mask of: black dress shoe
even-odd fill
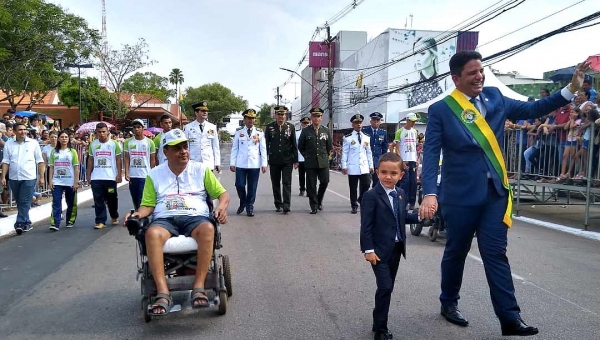
[[[254,217],[254,212],[252,210],[248,210],[247,212],[247,216],[252,217]]]
[[[501,323],[502,335],[505,336],[531,336],[539,333],[538,328],[529,326],[520,318],[515,320],[508,322]]]
[[[317,208],[319,209],[317,210],[323,210],[323,205],[321,204],[319,204]]]
[[[0,218],[5,218],[9,216],[1,212],[0,213]]]
[[[237,215],[238,213],[238,215],[242,213],[245,209],[245,207],[244,206],[240,206],[240,208],[239,206],[236,212]]]
[[[393,339],[393,334],[388,330],[384,330],[386,331],[376,331],[374,336],[374,340],[384,340]]]
[[[280,207],[276,207],[276,212],[281,212],[282,210],[282,208]]]
[[[283,208],[283,213],[286,214],[290,212],[290,209],[288,208]]]
[[[357,208],[356,207],[352,207],[351,213],[354,214],[358,213],[357,212]]]
[[[317,209],[311,209],[310,214],[317,214],[318,210],[317,212]]]
[[[446,320],[454,324],[464,327],[468,326],[468,321],[462,314],[458,309],[456,306],[450,306],[446,307],[442,306],[441,309],[441,315],[445,317]]]
[[[305,190],[300,190],[299,195],[300,196],[304,196],[304,194]]]

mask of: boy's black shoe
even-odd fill
[[[15,229],[17,235],[21,235],[23,232],[23,228],[21,226],[17,226]]]
[[[245,206],[239,206],[236,212],[237,215],[238,213],[238,215],[242,213],[245,209]]]
[[[30,225],[23,225],[23,232],[27,232],[33,230],[33,227]]]
[[[386,331],[379,331],[375,332],[374,339],[375,340],[384,340],[393,339],[393,334],[388,330],[384,330]]]
[[[354,214],[358,213],[357,212],[357,207],[352,207],[351,213]]]
[[[317,209],[311,209],[310,215],[311,214],[317,214],[318,210],[317,212]]]

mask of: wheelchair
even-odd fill
[[[163,246],[165,270],[165,274],[170,292],[183,291],[192,291],[195,277],[197,258],[197,243],[193,238],[182,235],[176,237],[171,237]],[[231,267],[228,255],[222,255],[219,251],[222,247],[220,226],[216,219],[211,218],[215,232],[212,256],[204,287],[208,296],[210,307],[217,307],[218,315],[226,315],[228,298],[233,295],[231,273]],[[145,232],[151,224],[150,218],[139,219],[130,217],[125,223],[130,234],[136,238],[139,249],[137,253],[137,261],[138,271],[137,278],[141,280],[142,311],[145,322],[150,322],[153,317],[150,313],[152,306],[152,299],[157,293],[156,287],[148,261],[145,242]],[[212,200],[207,199],[211,216],[213,212]],[[172,312],[179,311],[172,308]]]
[[[410,233],[414,236],[420,236],[422,231],[423,227],[429,227],[428,232],[428,237],[431,242],[435,242],[438,238],[440,234],[445,232],[445,223],[442,216],[441,211],[442,208],[440,204],[435,214],[431,220],[425,220],[420,224],[410,224]],[[423,192],[420,180],[417,184],[417,199],[420,206],[423,199]]]

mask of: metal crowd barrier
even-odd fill
[[[600,216],[590,216],[590,205],[595,203],[600,194],[600,158],[598,157],[599,145],[595,144],[596,139],[597,127],[593,124],[588,127],[589,131],[580,131],[580,136],[572,136],[568,150],[566,144],[567,140],[559,136],[557,131],[542,132],[537,136],[527,135],[527,130],[518,130],[510,129],[505,131],[504,143],[503,148],[509,180],[513,186],[515,201],[514,212],[517,216],[522,205],[525,201],[533,199],[538,204],[549,205],[553,204],[562,205],[585,205],[584,224],[584,230],[588,229],[590,219],[596,219]],[[564,197],[566,201],[558,201]]]

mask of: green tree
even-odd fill
[[[183,85],[184,79],[183,72],[178,68],[174,68],[169,75],[169,82],[174,85],[176,86],[176,91],[175,95],[177,104],[179,101],[179,87],[182,83]]]
[[[271,104],[263,103],[260,107],[258,112],[257,113],[257,125],[261,127],[265,127],[266,125],[270,123],[275,120],[271,117],[271,110],[275,105],[276,104]]]
[[[126,111],[118,111],[127,109],[122,105],[118,102],[117,98],[105,89],[101,88],[97,78],[82,78],[81,92],[82,98],[82,117],[87,120],[94,115],[100,113],[107,115],[122,116],[126,114]],[[79,106],[79,93],[78,78],[74,77],[64,82],[58,90],[59,97],[62,103],[68,107]]]
[[[208,105],[210,112],[208,120],[214,123],[220,122],[222,118],[227,116],[232,113],[242,111],[246,109],[248,104],[241,96],[237,96],[228,88],[218,83],[209,83],[196,88],[188,87],[185,91],[184,102],[185,100],[185,112],[192,112],[192,116],[187,119],[194,120],[195,118],[191,106],[195,103],[206,101]]]
[[[58,5],[47,3],[41,0],[0,0],[0,88],[6,95],[0,101],[8,101],[13,108],[19,104],[14,99],[23,95],[29,96],[31,102],[28,109],[44,98],[49,91],[58,88],[63,81],[69,79],[69,75],[63,68],[64,63],[70,62],[81,63],[88,62],[100,39],[100,35],[96,30],[90,29],[84,19],[66,12]]]
[[[137,94],[148,94],[160,100],[164,103],[168,102],[169,97],[174,96],[174,91],[168,88],[169,80],[165,77],[163,77],[151,72],[142,73],[138,72],[125,80],[122,85],[121,90],[125,92]]]

